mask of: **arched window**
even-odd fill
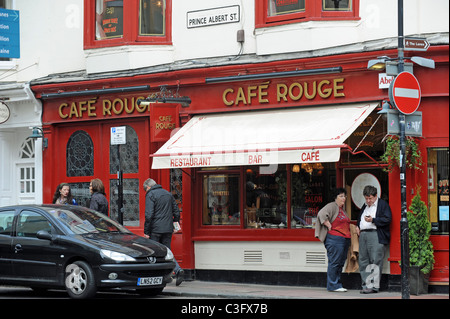
[[[35,144],[33,139],[29,138],[27,138],[23,143],[21,146],[20,151],[19,158],[24,159],[30,159],[35,157]]]
[[[88,133],[84,131],[79,130],[72,134],[68,141],[66,150],[67,170],[66,172],[68,177],[81,176],[94,176],[94,149],[92,140]]]

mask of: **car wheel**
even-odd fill
[[[65,280],[66,290],[70,297],[76,299],[84,299],[93,297],[97,291],[95,283],[94,274],[91,267],[85,262],[81,261],[77,261],[66,266],[66,278]]]

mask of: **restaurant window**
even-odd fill
[[[316,1],[294,0],[264,0],[266,1],[255,0],[256,20],[256,27],[265,27],[275,25],[301,22],[315,20],[338,20],[359,19],[359,0],[326,0]]]
[[[183,172],[182,169],[177,168],[175,169],[171,169],[170,172],[170,191],[180,209],[182,206],[183,201],[182,192],[183,187],[182,186],[182,176]]]
[[[286,165],[282,164],[265,166],[250,166],[232,169],[217,169],[213,171],[205,168],[202,172],[202,225],[229,225],[240,226],[246,229],[292,229],[313,228],[318,211],[331,200],[329,196],[330,192],[336,185],[336,174],[335,163],[300,163],[295,165]],[[240,214],[242,204],[244,214]]]
[[[428,178],[428,204],[429,216],[432,227],[432,232],[435,234],[449,234],[449,152],[449,148],[434,148],[428,150],[427,176]]]
[[[246,168],[246,182],[245,217],[244,226],[247,228],[287,228],[287,182],[286,165],[271,165],[267,167],[251,166]],[[274,171],[270,171],[271,166],[273,166]]]
[[[317,219],[317,215],[320,209],[332,200],[329,196],[332,189],[336,187],[336,172],[334,163],[300,163],[291,166],[291,228],[313,228]]]
[[[85,49],[100,47],[115,46],[135,44],[159,44],[166,45],[171,43],[171,4],[172,0],[129,0],[125,1],[107,0],[85,0]]]
[[[238,172],[234,173],[230,173],[220,172],[220,173],[204,175],[203,180],[202,217],[202,225],[240,225],[240,189],[239,185],[240,175]]]

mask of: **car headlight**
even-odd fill
[[[168,247],[167,249],[167,253],[165,257],[165,260],[168,261],[172,261],[174,260],[174,256],[170,249]]]
[[[101,249],[100,253],[103,258],[107,257],[115,261],[122,262],[127,262],[125,261],[131,262],[135,262],[136,260],[136,259],[132,257],[125,254],[113,251]]]

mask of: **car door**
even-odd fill
[[[37,212],[29,210],[23,210],[20,214],[17,219],[16,231],[11,244],[13,257],[12,262],[13,272],[16,278],[31,281],[44,282],[53,282],[57,281],[58,266],[62,257],[61,247],[50,240],[37,238],[37,231],[44,230],[50,233],[55,233],[55,229],[47,218],[43,215]]]
[[[6,279],[12,277],[12,252],[11,248],[12,242],[12,238],[13,224],[15,213],[15,209],[7,209],[3,210],[0,210],[0,278]]]

